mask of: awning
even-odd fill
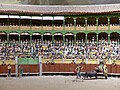
[[[43,20],[53,20],[53,17],[51,16],[43,16]]]
[[[32,16],[32,19],[35,20],[42,20],[42,17],[36,16]]]
[[[55,15],[54,20],[64,20],[64,16],[56,16]]]
[[[0,18],[8,18],[8,15],[0,15]]]
[[[15,19],[19,19],[20,17],[21,16],[13,15],[9,15],[9,18]]]
[[[21,19],[31,19],[31,17],[29,16],[21,16]]]

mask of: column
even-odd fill
[[[108,31],[110,31],[110,18],[108,18]]]
[[[86,44],[87,42],[87,33],[86,35]]]
[[[41,30],[43,30],[43,17],[41,13],[42,20],[41,21]]]
[[[87,31],[87,18],[85,18],[85,25]]]
[[[32,42],[32,35],[30,35],[30,42]]]
[[[98,18],[96,18],[96,23],[97,35],[97,39],[96,40],[98,45]]]
[[[41,35],[41,42],[43,45],[43,35]]]
[[[20,33],[19,35],[19,44],[20,42]]]
[[[39,56],[38,58],[39,62],[39,75],[42,76],[42,59],[40,55]]]
[[[52,26],[52,30],[54,30],[54,17],[53,15]]]
[[[74,18],[74,30],[76,30],[76,18]]]
[[[65,44],[65,35],[63,35],[63,41]]]
[[[52,35],[52,43],[54,43],[54,35]]]
[[[119,25],[120,23],[120,16],[119,18]],[[119,31],[120,29],[120,24],[119,26]]]
[[[88,63],[88,51],[86,49],[85,61],[87,65]],[[87,33],[86,35],[86,47],[87,45]]]
[[[30,24],[30,30],[32,30],[32,17],[31,15]]]
[[[98,33],[98,18],[96,18],[96,27]]]
[[[64,17],[63,24],[63,30],[65,30],[65,19]]]
[[[7,42],[9,42],[9,34],[7,32]]]
[[[110,45],[110,34],[108,34],[108,42]]]
[[[16,77],[18,77],[18,56],[15,56],[15,69]]]
[[[9,31],[9,16],[8,14],[7,24],[7,28]]]
[[[98,33],[97,35],[97,45],[98,43]]]
[[[74,41],[76,44],[76,33],[74,36]]]
[[[19,31],[20,29],[20,23],[21,17],[19,15]]]

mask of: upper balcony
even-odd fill
[[[0,30],[83,30],[81,31],[88,30],[86,31],[92,30],[96,30],[100,31],[105,30],[120,30],[120,24],[119,17],[112,16],[108,18],[109,17],[93,17],[91,16],[87,18],[85,17],[78,17],[80,16],[72,17],[56,16],[25,16],[9,15],[0,15]]]

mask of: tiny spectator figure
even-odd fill
[[[47,59],[46,64],[47,65],[50,63]]]
[[[55,63],[53,59],[51,62],[51,65],[54,65]]]
[[[115,59],[112,64],[112,66],[116,66],[117,65]]]
[[[81,69],[84,68],[79,65],[78,64],[75,70],[77,75],[78,76],[75,78],[79,79],[77,78],[81,78]]]
[[[72,59],[71,64],[76,64],[74,60],[73,61]]]
[[[52,65],[54,65],[55,64],[54,59],[52,59],[51,64]]]
[[[19,77],[20,79],[23,75],[23,69],[20,64],[18,70],[19,68]]]
[[[10,78],[11,76],[11,65],[9,63],[7,67],[8,72],[7,77]]]
[[[55,64],[54,59],[54,57],[52,57],[51,60],[51,65],[54,65]]]
[[[84,60],[82,59],[83,60],[79,63],[82,64],[86,64]]]
[[[4,61],[2,62],[2,66],[5,66],[6,65]]]

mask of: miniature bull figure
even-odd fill
[[[88,71],[90,72],[86,72],[84,75],[84,77],[88,78],[88,77],[92,78],[90,77],[95,77],[97,80],[97,72],[95,71]]]

